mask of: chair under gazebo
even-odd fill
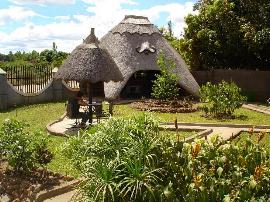
[[[123,77],[121,73],[113,60],[107,52],[99,47],[99,42],[94,33],[94,28],[91,28],[91,32],[89,36],[80,45],[75,48],[61,66],[56,74],[55,73],[54,79],[61,79],[65,81],[76,81],[80,83],[80,91],[86,94],[88,99],[89,124],[92,124],[93,118],[93,114],[92,107],[96,105],[92,101],[93,97],[105,100],[104,89],[104,82],[115,81],[115,82],[123,80]]]

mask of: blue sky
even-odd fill
[[[160,27],[165,26],[170,19],[173,23],[174,33],[179,36],[183,31],[185,25],[184,18],[187,14],[193,12],[192,8],[195,0],[0,0],[0,53],[7,53],[10,51],[29,51],[34,50],[41,51],[47,48],[51,48],[53,42],[56,42],[58,49],[70,52],[89,34],[91,26],[96,28],[96,35],[100,38],[105,34],[123,19],[125,15],[130,14],[147,16],[151,22]]]

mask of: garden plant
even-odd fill
[[[172,72],[175,70],[175,64],[173,60],[171,59],[166,59],[165,54],[161,53],[158,58],[157,63],[160,69],[160,74],[156,74],[156,80],[153,81],[152,94],[152,96],[156,99],[165,100],[169,100],[173,99],[177,97],[179,92],[178,83],[179,79],[177,75]]]
[[[87,131],[69,140],[63,148],[63,153],[73,160],[74,165],[85,179],[80,187],[83,201],[244,201],[248,200],[255,201],[267,201],[270,197],[270,165],[269,152],[259,145],[262,135],[254,142],[249,138],[237,143],[224,142],[219,136],[214,136],[210,141],[198,140],[192,143],[187,143],[162,137],[160,134],[157,122],[145,114],[138,117],[112,119],[100,126],[94,131]]]
[[[222,118],[231,117],[236,109],[240,108],[245,100],[246,100],[246,97],[241,95],[241,90],[236,84],[232,82],[230,83],[223,81],[221,83],[217,84],[213,84],[209,82],[205,85],[202,86],[200,90],[200,98],[203,103],[204,103],[202,107],[203,111],[208,115],[215,117]]]
[[[25,173],[29,173],[40,166],[43,167],[47,164],[52,160],[53,156],[48,147],[48,139],[41,133],[37,132],[33,134],[30,134],[25,130],[27,125],[21,122],[15,120],[11,120],[7,119],[3,124],[3,125],[0,129],[0,158],[5,158],[10,166],[12,167],[15,172]]]

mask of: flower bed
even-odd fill
[[[148,100],[144,100],[132,103],[131,106],[133,108],[138,109],[144,111],[160,112],[165,113],[185,113],[194,112],[198,110],[198,109],[194,102],[188,100],[182,99],[184,100],[172,100],[168,101],[164,100],[156,100],[150,99]]]
[[[24,174],[15,172],[8,167],[8,163],[5,161],[1,161],[0,164],[0,201],[25,201],[34,200],[36,193],[45,190],[50,190],[74,179],[72,177],[66,176],[43,169],[37,169],[30,173],[32,174]]]

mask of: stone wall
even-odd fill
[[[200,86],[204,84],[209,81],[214,83],[218,83],[222,81],[222,80],[235,82],[242,90],[244,94],[248,97],[249,101],[258,101],[265,102],[268,97],[269,99],[270,95],[270,71],[266,71],[244,70],[227,70],[217,69],[219,70],[205,71],[193,71],[192,73],[195,79],[198,83]]]
[[[68,87],[65,83],[60,80],[52,80],[44,89],[37,93],[32,94],[24,93],[21,92],[16,89],[7,81],[6,77],[6,73],[1,69],[0,70],[0,110],[5,110],[9,108],[14,106],[25,105],[40,103],[49,102],[63,101],[75,96],[76,91],[75,91]]]

